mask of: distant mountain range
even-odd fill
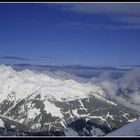
[[[81,69],[96,70],[101,70],[99,69],[108,70],[130,70],[131,68],[129,67],[140,67],[139,65],[128,65],[114,66],[91,66],[77,65],[57,65],[59,66],[55,65],[39,65],[25,64],[14,64],[12,66],[28,67],[33,67],[48,68],[61,68],[68,69],[66,68],[73,69]]]

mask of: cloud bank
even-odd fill
[[[97,84],[98,85],[104,90],[106,95],[108,95],[127,107],[129,107],[136,110],[140,112],[140,68],[135,68],[135,69],[128,71],[121,77],[117,79],[115,79],[111,78],[111,76],[110,72],[103,72],[103,73],[99,78],[92,78],[92,82],[94,80]],[[121,89],[121,90],[125,95],[129,97],[129,99],[127,99],[117,95],[118,92],[120,92],[119,89]],[[130,92],[127,92],[128,91]]]

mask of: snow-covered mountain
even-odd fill
[[[140,119],[137,120],[122,127],[108,134],[107,136],[140,136]]]
[[[7,130],[13,128],[17,130],[30,131],[45,131],[43,130],[52,131],[63,131],[64,135],[88,135],[86,136],[95,135],[104,135],[109,132],[121,127],[129,122],[135,120],[140,116],[136,112],[122,105],[118,102],[108,96],[105,96],[105,91],[99,86],[95,83],[88,82],[77,77],[70,75],[66,73],[58,72],[54,74],[49,72],[43,73],[36,72],[29,70],[16,71],[11,67],[3,65],[0,65],[0,113],[1,125],[2,123]]]

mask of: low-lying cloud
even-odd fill
[[[140,68],[136,68],[131,71],[129,71],[121,78],[120,78],[119,82],[119,86],[124,89],[126,88],[135,89],[140,86]]]
[[[112,97],[117,100],[121,103],[132,108],[138,110],[136,111],[140,111],[140,68],[135,68],[135,69],[128,71],[121,77],[117,79],[112,79],[109,72],[105,72],[98,78],[94,79],[99,86],[105,91],[106,95],[110,95],[108,96]],[[119,91],[120,88],[122,92],[125,92],[125,90],[129,90],[131,92],[126,94],[128,95],[129,96],[129,100],[126,100],[122,98],[123,97],[117,95],[117,94]]]

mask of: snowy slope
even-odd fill
[[[124,126],[119,129],[116,130],[111,133],[110,133],[106,136],[140,136],[140,119],[137,120]]]
[[[102,89],[94,85],[90,86],[92,85],[84,83],[83,84],[75,81],[71,79],[67,80],[55,78],[49,76],[45,74],[40,74],[34,73],[34,72],[29,70],[25,70],[17,72],[12,69],[11,67],[2,65],[0,67],[0,92],[1,96],[0,97],[0,101],[2,101],[2,99],[6,98],[7,95],[13,91],[15,91],[17,96],[17,98],[24,98],[32,93],[37,91],[39,93],[40,91],[42,99],[45,95],[49,95],[52,96],[58,100],[62,100],[62,98],[71,99],[83,97],[85,97],[92,91],[98,92],[99,89],[101,91],[98,93],[103,93]]]
[[[65,130],[64,128],[64,132],[65,136],[79,136],[77,132],[70,128],[66,128]]]
[[[0,127],[3,127],[4,129],[4,121],[3,123],[2,119],[0,119]]]

